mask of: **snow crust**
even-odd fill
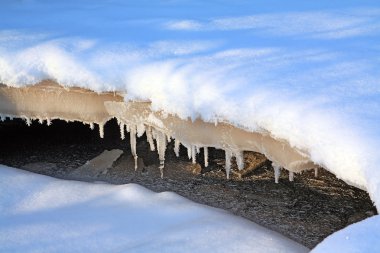
[[[156,193],[134,184],[116,186],[103,183],[90,183],[60,180],[0,165],[0,252],[295,252],[308,252],[308,249],[270,230],[221,210],[194,203],[171,192]]]

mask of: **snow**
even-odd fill
[[[292,146],[309,154],[312,161],[323,166],[348,183],[368,190],[375,203],[380,203],[380,178],[377,166],[380,161],[377,147],[380,143],[380,135],[377,127],[380,122],[380,75],[376,68],[379,64],[379,46],[380,9],[377,1],[366,1],[345,3],[322,1],[317,4],[291,0],[287,5],[244,2],[218,4],[188,1],[174,2],[168,1],[151,3],[115,0],[105,1],[56,1],[30,0],[26,1],[3,1],[0,13],[0,82],[13,86],[21,86],[35,83],[44,79],[52,79],[66,86],[79,86],[98,91],[119,91],[127,93],[127,99],[151,100],[153,110],[163,110],[186,119],[199,117],[208,122],[226,121],[252,131],[268,132],[275,138],[288,141]]]
[[[56,179],[0,165],[0,252],[309,252],[306,248],[270,230],[221,210],[194,203],[171,192],[155,193],[136,184],[118,185],[111,185],[103,183],[89,183]]]
[[[153,110],[174,114],[184,119],[200,118],[208,122],[227,122],[251,131],[266,133],[277,139],[287,141],[291,146],[303,151],[316,163],[324,167],[348,183],[367,190],[378,208],[380,204],[380,154],[378,150],[380,143],[380,74],[378,68],[380,61],[380,8],[379,1],[372,0],[354,1],[306,1],[294,0],[284,3],[277,1],[159,1],[155,2],[111,0],[105,1],[74,0],[58,1],[33,0],[17,1],[1,1],[0,16],[0,82],[15,87],[30,85],[45,79],[52,79],[65,86],[77,86],[99,91],[121,91],[127,94],[126,99],[151,101]],[[158,149],[163,170],[166,136],[158,136]],[[193,143],[185,143],[191,157]],[[104,135],[101,125],[99,134]],[[153,138],[150,147],[154,149]]]
[[[361,222],[353,224],[335,233],[328,237],[323,241],[315,248],[310,252],[314,253],[325,253],[342,252],[346,253],[371,252],[379,252],[380,246],[380,216],[376,215]]]

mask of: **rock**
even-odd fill
[[[89,161],[88,161],[83,165],[76,169],[71,173],[70,172],[70,177],[74,179],[86,179],[92,181],[102,174],[106,174],[108,169],[112,167],[113,163],[123,154],[123,151],[118,149],[114,149],[110,151],[106,150],[98,156]]]
[[[43,162],[37,162],[33,163],[29,163],[22,166],[21,169],[23,169],[37,173],[44,174],[51,174],[51,172],[55,171],[57,170],[57,166],[55,163]],[[49,172],[50,170],[50,173],[47,173]]]

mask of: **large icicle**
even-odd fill
[[[240,152],[236,152],[235,157],[236,157],[236,161],[238,169],[239,170],[243,170],[244,168],[244,152],[242,151],[238,151]]]
[[[232,152],[227,150],[225,152],[225,168],[227,179],[229,179],[230,172],[231,168],[231,164]]]
[[[177,157],[179,157],[180,145],[180,141],[177,139],[175,139],[174,147],[174,151]]]
[[[163,178],[163,173],[165,158],[165,154],[167,142],[167,138],[165,133],[161,132],[158,132],[157,135],[157,150],[159,155],[160,165],[159,169],[160,167],[161,178]]]
[[[146,128],[146,132],[147,140],[150,146],[150,150],[153,151],[155,151],[155,145],[152,134],[152,128],[151,126],[147,126]]]
[[[205,167],[208,167],[208,147],[204,147],[204,163]]]
[[[137,137],[140,137],[144,134],[146,130],[145,125],[140,123],[140,125],[139,123],[136,127],[137,131]]]
[[[293,182],[294,180],[294,172],[290,171],[289,172],[289,181]]]
[[[275,178],[275,183],[279,183],[279,180],[281,172],[280,167],[276,165],[273,165]]]
[[[197,146],[193,145],[192,144],[191,149],[192,163],[195,164],[196,164],[196,147]]]
[[[135,164],[135,171],[137,170],[138,166],[137,159],[138,159],[136,147],[136,126],[134,125],[130,127],[130,138],[131,152],[134,158]]]

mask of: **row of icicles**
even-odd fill
[[[131,153],[134,158],[135,170],[138,168],[138,158],[136,146],[137,142],[136,137],[141,137],[145,132],[146,134],[147,140],[150,146],[150,150],[153,151],[157,150],[159,156],[160,164],[159,168],[161,174],[161,178],[163,178],[164,170],[165,155],[167,144],[173,139],[169,135],[150,126],[145,126],[144,124],[130,125],[125,124],[118,119],[118,124],[120,128],[120,136],[123,141],[125,138],[125,131],[130,134]],[[192,163],[196,164],[196,155],[200,153],[201,148],[203,148],[204,156],[204,166],[208,168],[208,147],[202,147],[189,144],[181,143],[178,139],[174,139],[174,151],[177,157],[179,157],[180,144],[187,148],[188,159],[192,159]],[[225,150],[225,170],[227,179],[230,179],[231,163],[232,158],[235,157],[237,165],[239,171],[244,169],[244,155],[243,151],[233,152],[229,150]],[[281,171],[281,167],[273,164],[275,180],[275,184],[279,182]],[[104,124],[98,124],[100,137],[104,139]],[[49,118],[45,119],[37,118],[38,122],[42,125],[46,119],[47,126],[51,126],[51,121]],[[27,125],[30,126],[32,122],[32,118],[24,117]],[[294,172],[289,171],[289,181],[294,181]],[[10,116],[2,116],[0,119],[1,122],[7,118],[14,119]],[[92,131],[95,127],[94,123],[88,123]],[[318,177],[318,168],[314,168],[315,177]],[[156,146],[154,141],[154,140],[156,141]]]
[[[165,158],[165,153],[167,145],[173,139],[169,135],[151,126],[145,126],[144,124],[134,125],[127,125],[118,120],[118,122],[120,129],[120,136],[123,141],[125,138],[125,131],[130,132],[130,139],[131,151],[135,164],[135,171],[138,167],[138,163],[137,161],[138,157],[136,147],[136,137],[141,137],[145,132],[146,134],[147,140],[150,146],[151,151],[156,151],[154,140],[156,140],[157,147],[160,163],[159,170],[160,168],[161,178],[163,178],[163,173]],[[200,146],[182,143],[177,139],[174,139],[174,151],[176,156],[179,157],[179,150],[181,144],[187,149],[188,158],[191,159],[193,164],[196,164],[196,155],[200,153],[202,148],[203,148],[204,158],[204,166],[208,168],[208,147],[200,147]],[[225,170],[227,179],[230,179],[231,163],[232,158],[235,157],[236,163],[239,171],[244,170],[244,151],[234,152],[225,149]],[[281,167],[273,164],[275,179],[275,183],[278,183],[281,173]],[[294,181],[294,172],[289,171],[289,181]],[[104,138],[104,130],[102,125],[99,129],[101,138]],[[315,177],[318,177],[318,168],[315,168]]]

